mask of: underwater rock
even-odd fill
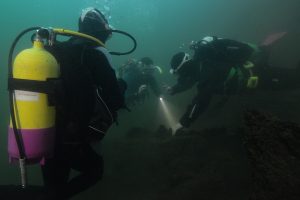
[[[126,138],[130,139],[147,138],[152,137],[164,139],[172,136],[172,129],[167,127],[163,125],[161,125],[156,129],[157,130],[153,132],[141,127],[133,127],[126,132]]]
[[[161,125],[157,128],[157,129],[155,133],[155,136],[160,138],[164,138],[171,137],[172,135],[172,129],[170,128],[165,127],[167,126]]]
[[[126,134],[126,138],[132,138],[130,139],[137,138],[141,138],[148,137],[150,133],[151,135],[152,133],[150,131],[144,128],[140,127],[132,127],[132,128],[128,130]]]
[[[300,126],[294,123],[282,121],[271,115],[251,110],[253,111],[247,111],[244,116],[246,128],[245,135],[245,144],[252,169],[252,192],[250,200],[296,200],[300,199]]]
[[[44,200],[50,199],[52,198],[39,198],[43,196],[44,197],[45,191],[43,187],[41,186],[26,186],[25,190],[24,188],[23,188],[19,185],[0,185],[0,196],[2,200],[8,200],[6,199],[13,200],[17,200],[22,199],[27,200]]]
[[[132,128],[125,134],[125,138],[115,140],[109,145],[110,151],[110,160],[106,163],[109,175],[108,179],[112,180],[110,185],[104,184],[101,192],[110,191],[106,188],[118,188],[118,197],[112,199],[122,199],[124,195],[128,199],[169,200],[196,200],[200,199],[207,200],[238,200],[245,199],[249,192],[250,179],[246,154],[242,141],[241,135],[237,134],[228,134],[229,130],[223,127],[219,128],[206,129],[201,131],[193,130],[187,131],[181,135],[171,136],[172,130],[164,126],[160,126],[152,132],[142,128]],[[109,192],[106,196],[112,196]]]

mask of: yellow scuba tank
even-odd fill
[[[16,121],[17,129],[21,137],[26,157],[26,163],[35,163],[40,162],[42,165],[45,159],[52,156],[54,147],[55,131],[55,107],[50,105],[49,104],[48,94],[37,92],[33,89],[32,91],[18,90],[13,90],[14,98],[14,114]],[[59,66],[56,60],[49,52],[44,49],[43,42],[37,39],[33,44],[32,48],[24,50],[17,55],[14,61],[12,75],[13,73],[13,79],[16,79],[36,81],[44,83],[50,78],[58,78],[59,74]],[[8,150],[10,161],[14,161],[20,158],[20,155],[13,128],[10,122],[8,141]]]
[[[51,105],[52,101],[51,94],[55,94],[56,85],[55,81],[59,76],[59,66],[55,58],[44,47],[43,40],[48,40],[48,44],[52,45],[55,39],[56,34],[68,36],[74,36],[88,39],[102,46],[105,46],[101,41],[91,36],[85,34],[63,29],[46,29],[39,27],[32,27],[22,32],[14,41],[9,56],[9,80],[8,84],[10,101],[11,119],[8,131],[8,146],[9,160],[12,162],[19,160],[20,165],[31,164],[38,163],[43,164],[46,158],[51,157],[54,149],[55,131],[55,106]],[[36,38],[33,43],[33,47],[22,51],[16,57],[12,65],[12,59],[13,51],[18,40],[26,33],[34,30],[36,31]]]

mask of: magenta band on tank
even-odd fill
[[[40,163],[42,166],[45,162],[45,159],[53,156],[54,145],[55,135],[55,129],[56,128],[52,127],[51,128],[39,129],[23,129],[19,130],[21,133],[24,146],[25,149],[26,161],[27,164],[31,164]],[[14,133],[12,128],[10,127],[9,126],[8,135],[8,149],[9,159],[10,163],[15,163],[15,161],[18,161],[19,157],[19,150],[16,142]]]

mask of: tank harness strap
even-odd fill
[[[57,78],[47,78],[47,80],[45,81],[29,80],[25,79],[9,78],[8,81],[8,89],[9,91],[16,90],[20,90],[34,92],[43,93],[48,94],[49,105],[54,105],[55,103],[55,94],[57,90],[61,87],[61,80]]]

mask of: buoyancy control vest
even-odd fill
[[[256,50],[249,44],[229,39],[225,39],[214,37],[206,37],[197,43],[195,50],[195,56],[197,60],[212,60],[221,63],[226,63],[226,66],[231,66],[229,70],[226,78],[224,84],[224,89],[225,93],[236,93],[240,91],[244,88],[252,89],[257,87],[258,81],[258,77],[253,73],[253,69],[254,65],[251,61],[251,57]]]
[[[94,62],[93,60],[89,60],[89,52],[94,51],[100,51],[92,45],[81,40],[77,39],[70,39],[69,41],[58,43],[50,48],[47,48],[57,59],[61,69],[61,78],[62,86],[57,96],[58,100],[57,117],[57,124],[64,126],[68,123],[74,124],[78,127],[78,131],[82,131],[82,138],[86,137],[88,132],[92,130],[92,132],[99,133],[103,135],[115,120],[106,104],[101,96],[101,92],[94,79],[93,73],[93,69],[90,69],[89,62]],[[98,64],[101,68],[101,63]]]

